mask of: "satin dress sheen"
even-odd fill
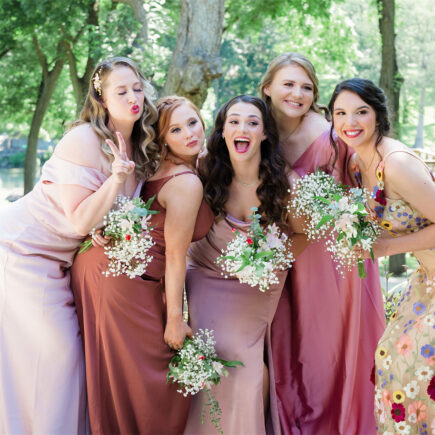
[[[79,244],[83,237],[75,232],[63,210],[58,187],[59,184],[75,184],[96,191],[106,179],[106,175],[95,169],[81,166],[53,156],[43,165],[41,179],[30,193],[0,211],[0,433],[5,434],[33,433],[38,434],[70,434],[85,433],[87,428],[86,407],[85,372],[82,345],[70,282],[69,268]]]
[[[285,434],[323,435],[338,434],[372,434],[376,432],[373,407],[374,385],[371,378],[374,366],[374,355],[378,341],[385,327],[385,318],[377,264],[368,259],[365,264],[367,278],[359,279],[357,268],[341,277],[323,242],[319,241],[310,244],[294,263],[286,282],[272,327],[272,345],[278,403],[282,428]],[[302,177],[331,162],[333,158],[333,150],[330,144],[328,130],[318,137],[295,163],[292,169]],[[353,151],[340,141],[336,139],[339,149],[338,159],[333,173],[336,179],[347,185],[352,184],[347,168],[348,162]]]
[[[191,326],[195,333],[199,328],[214,330],[218,357],[228,360],[238,360],[244,363],[245,367],[229,368],[230,376],[221,378],[221,383],[212,387],[211,393],[219,403],[222,410],[221,423],[224,434],[233,435],[250,434],[281,433],[277,409],[273,362],[270,347],[270,326],[276,309],[287,272],[283,271],[278,273],[279,283],[270,287],[268,291],[262,292],[257,288],[241,283],[235,278],[230,277],[226,279],[221,274],[221,267],[215,264],[218,256],[222,255],[221,251],[234,236],[232,227],[244,234],[249,228],[251,223],[239,221],[228,214],[226,218],[214,223],[206,238],[191,245],[189,252],[189,262],[186,280],[186,285]],[[208,396],[200,392],[192,398],[191,407],[185,433],[190,435],[213,434],[217,433],[206,414],[205,423],[201,424],[200,417],[203,404]],[[266,417],[263,413],[263,373],[264,361],[268,362],[270,389],[270,411]]]
[[[169,362],[174,354],[163,341],[166,311],[163,296],[164,290],[165,256],[164,224],[166,211],[155,198],[151,208],[160,212],[151,216],[150,225],[154,228],[151,233],[155,245],[148,251],[153,257],[144,276],[131,279],[125,275],[105,277],[102,273],[107,267],[108,261],[103,248],[93,247],[84,253],[77,255],[72,270],[72,286],[76,300],[78,317],[84,341],[90,421],[92,434],[179,434],[183,432],[189,408],[189,399],[178,393],[176,384],[166,384],[166,377]],[[192,240],[198,240],[206,235],[213,222],[213,213],[203,200],[198,215]],[[145,182],[140,196],[145,201],[158,193],[165,183],[174,176]]]

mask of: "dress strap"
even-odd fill
[[[420,161],[425,167],[428,171],[432,178],[433,179],[435,180],[434,174],[432,172],[426,163],[418,156],[411,151],[406,149],[395,149],[397,150],[392,150],[390,151],[384,156],[377,169],[376,172],[378,179],[378,180],[382,181],[383,177],[383,171],[385,167],[385,162],[388,157],[392,154],[396,153],[401,152],[408,154]],[[378,170],[379,172],[380,177],[381,175],[381,179],[378,175]]]
[[[196,176],[195,172],[190,170],[186,170],[169,176],[161,179],[161,184],[159,184],[158,191],[157,189],[156,194],[158,194],[163,186],[169,181],[174,178],[181,175],[188,174],[192,174]]]

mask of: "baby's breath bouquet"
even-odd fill
[[[115,201],[115,208],[109,211],[104,218],[104,235],[112,237],[110,243],[104,247],[105,253],[110,259],[108,269],[102,273],[107,276],[118,276],[125,273],[130,279],[144,274],[147,266],[152,259],[147,253],[154,243],[150,234],[149,220],[152,214],[159,213],[149,209],[155,197],[150,198],[146,203],[138,197],[131,199],[120,194]],[[92,240],[86,240],[81,246],[79,253],[84,252],[92,246]]]
[[[368,194],[365,189],[357,188],[347,189],[347,186],[337,184],[332,176],[319,170],[296,181],[295,192],[288,208],[297,217],[309,217],[306,221],[306,231],[309,238],[315,240],[328,237],[326,244],[326,248],[332,255],[337,264],[338,269],[343,275],[343,269],[351,270],[357,264],[360,278],[366,278],[366,272],[364,266],[364,259],[361,255],[361,251],[369,250],[373,260],[372,246],[379,233],[379,227],[366,208]]]
[[[252,286],[259,286],[260,291],[265,291],[269,289],[270,285],[279,283],[276,271],[281,270],[285,270],[290,267],[294,259],[292,254],[288,249],[290,242],[286,234],[282,233],[279,229],[276,224],[268,225],[264,230],[260,224],[260,216],[257,212],[257,208],[253,206],[251,216],[252,222],[248,234],[244,235],[233,229],[236,236],[233,240],[227,243],[226,249],[222,250],[223,256],[218,257],[217,264],[222,263],[223,274],[227,279],[228,275],[237,277],[241,283],[247,283]]]
[[[180,387],[177,391],[185,396],[190,394],[194,395],[203,390],[208,395],[208,400],[204,403],[201,414],[201,422],[204,423],[206,407],[210,407],[209,412],[210,419],[212,423],[220,433],[223,433],[220,424],[220,417],[222,412],[217,401],[215,400],[210,391],[213,386],[219,384],[221,376],[228,376],[229,373],[226,367],[244,366],[242,362],[238,361],[228,361],[218,358],[215,349],[215,342],[213,331],[199,329],[192,339],[186,338],[183,346],[170,361],[167,377],[167,382],[179,383]]]

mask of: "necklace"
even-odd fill
[[[235,176],[234,175],[234,179],[240,184],[244,186],[249,187],[254,185],[258,183],[259,181],[258,179],[253,182],[249,183],[244,182],[240,180]]]

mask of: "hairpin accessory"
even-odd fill
[[[93,80],[93,85],[95,90],[100,97],[102,94],[102,84],[101,80],[100,75],[102,71],[102,67],[100,67],[98,71],[94,76]]]

